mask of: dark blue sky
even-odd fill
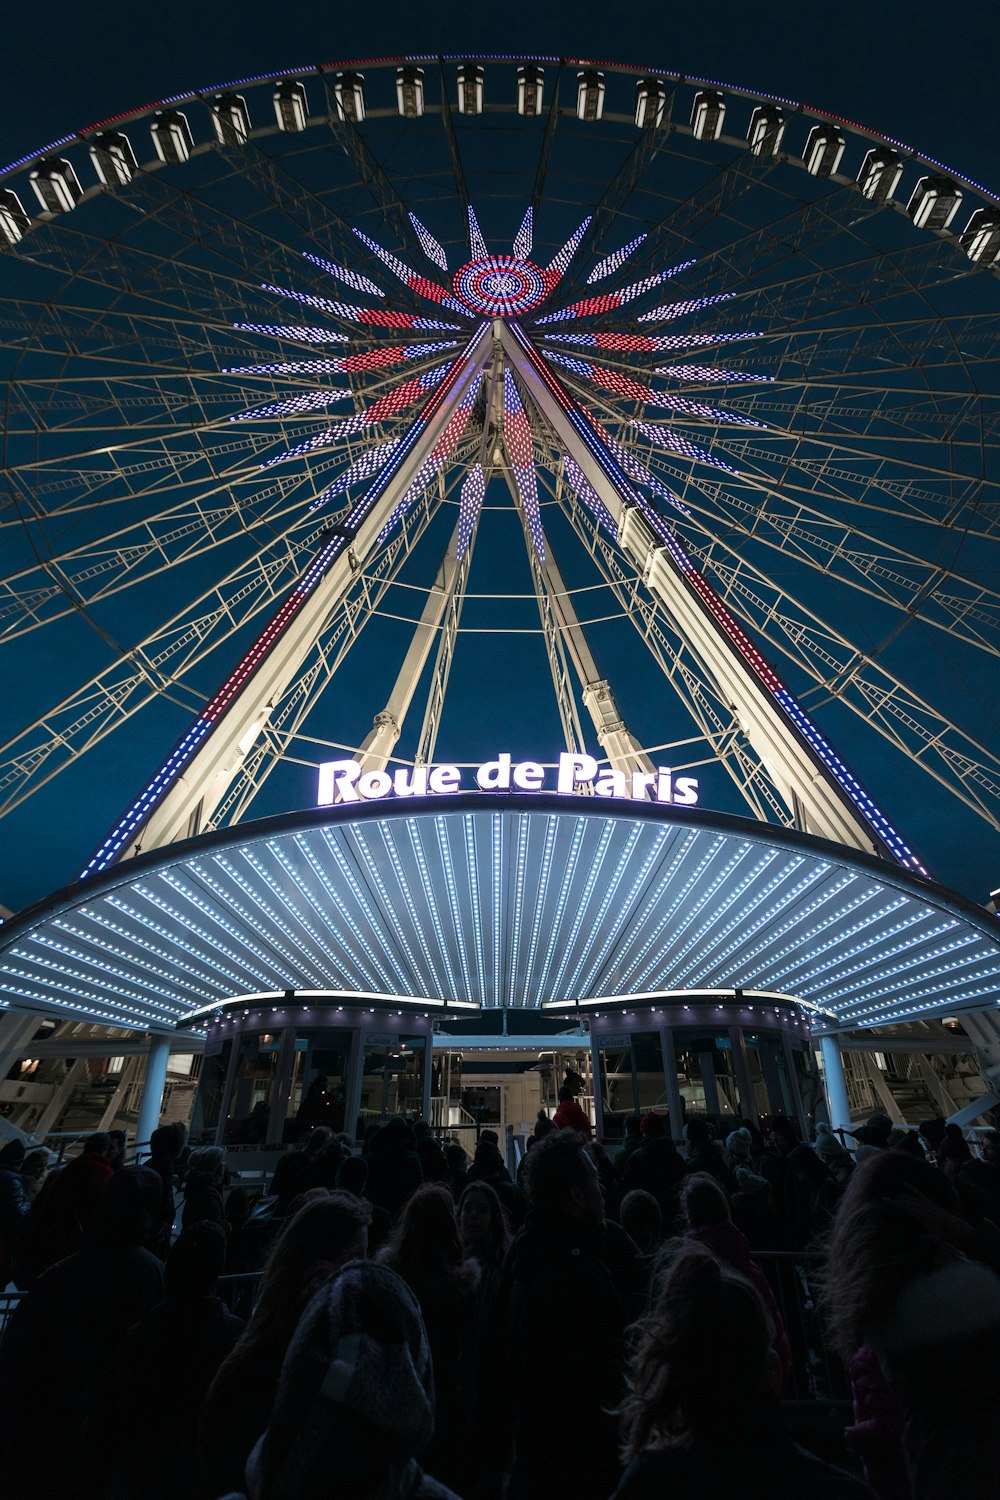
[[[790,0],[761,5],[722,0],[704,6],[643,0],[585,6],[560,0],[533,0],[527,7],[469,7],[429,0],[419,4],[296,6],[269,0],[245,0],[234,8],[177,0],[160,7],[106,0],[93,7],[60,0],[54,7],[7,6],[4,21],[0,154],[5,162],[69,131],[159,97],[220,83],[230,78],[352,57],[461,51],[594,57],[687,73],[777,94],[866,123],[988,183],[997,178],[996,145],[1000,116],[995,69],[1000,21],[991,0],[966,0],[951,8],[921,0],[841,0],[831,7]]]
[[[537,0],[525,8],[484,9],[479,13],[447,3],[296,7],[253,0],[231,8],[178,0],[157,8],[110,0],[89,8],[61,0],[54,9],[10,8],[4,22],[4,84],[0,97],[0,165],[11,161],[77,128],[163,97],[257,73],[275,73],[341,59],[414,53],[508,53],[591,57],[708,78],[790,98],[876,128],[986,184],[1000,186],[996,142],[1000,135],[1000,102],[994,76],[1000,29],[995,6],[984,0],[967,0],[950,11],[925,2],[846,0],[832,7],[796,2],[754,6],[721,0],[709,6],[674,6],[649,0],[597,7]],[[20,850],[18,876],[0,862],[0,900],[27,899],[68,878],[66,841],[40,837],[27,882]],[[996,840],[984,828],[982,845],[953,860],[945,874],[972,895],[982,900],[987,885],[1000,883]],[[122,773],[122,806],[151,767],[132,766]],[[105,829],[92,828],[95,843]]]

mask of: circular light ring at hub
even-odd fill
[[[492,255],[468,263],[455,273],[453,284],[457,296],[476,313],[497,316],[523,314],[536,308],[544,299],[547,289],[542,270],[529,261],[506,255]]]

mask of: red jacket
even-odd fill
[[[578,1102],[574,1099],[560,1101],[552,1121],[557,1128],[569,1128],[585,1134],[588,1140],[592,1137],[592,1129],[589,1119]]]

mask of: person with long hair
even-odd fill
[[[220,1367],[208,1391],[202,1414],[199,1471],[201,1494],[208,1500],[243,1487],[245,1466],[252,1447],[267,1425],[283,1360],[301,1314],[315,1292],[348,1261],[366,1257],[370,1206],[363,1200],[345,1192],[329,1192],[305,1204],[288,1223],[271,1249],[262,1276],[256,1305],[244,1333]]]
[[[850,1365],[855,1398],[855,1426],[850,1434],[880,1495],[906,1494],[916,1500],[959,1495],[965,1500],[993,1500],[1000,1471],[1000,1430],[996,1421],[1000,1382],[996,1352],[1000,1329],[1000,1275],[974,1258],[978,1242],[951,1183],[939,1169],[904,1152],[886,1149],[860,1162],[840,1203],[828,1249],[823,1297],[829,1341]]]
[[[506,1436],[495,1415],[504,1386],[503,1341],[498,1312],[503,1263],[512,1237],[498,1193],[487,1182],[473,1180],[465,1187],[458,1204],[458,1221],[467,1260],[477,1264],[481,1278],[470,1310],[463,1356],[463,1385],[468,1433],[466,1470],[462,1488],[464,1500],[499,1500],[507,1444]]]
[[[432,1355],[436,1396],[435,1436],[425,1455],[428,1470],[441,1480],[461,1490],[466,1458],[466,1403],[463,1381],[466,1344],[481,1272],[477,1261],[466,1260],[451,1190],[439,1183],[423,1183],[405,1203],[392,1237],[377,1258],[405,1280],[420,1305]]]
[[[687,1245],[677,1253],[665,1274],[656,1281],[649,1313],[634,1326],[626,1396],[619,1410],[623,1460],[628,1465],[612,1500],[700,1500],[709,1495],[737,1494],[744,1500],[872,1500],[867,1485],[797,1447],[785,1433],[778,1395],[781,1379],[771,1320],[756,1287],[697,1243]]]

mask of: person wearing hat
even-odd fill
[[[828,1124],[820,1122],[816,1127],[816,1137],[813,1143],[813,1148],[827,1168],[842,1193],[854,1169],[854,1161],[840,1135],[836,1134]]]
[[[435,1400],[431,1353],[417,1300],[401,1277],[384,1265],[358,1260],[349,1263],[317,1291],[302,1315],[284,1360],[268,1425],[254,1447],[246,1465],[246,1500],[323,1500],[335,1492],[355,1500],[458,1500],[452,1491],[422,1471],[417,1460],[434,1432]]]

